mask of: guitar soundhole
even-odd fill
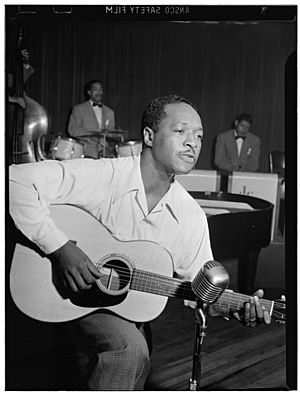
[[[129,289],[133,271],[133,267],[130,261],[125,257],[112,254],[105,257],[96,265],[101,275],[100,279],[95,282],[101,290],[106,293],[110,295],[120,295],[128,291]]]

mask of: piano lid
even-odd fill
[[[204,192],[189,192],[190,195],[197,201],[207,214],[210,236],[211,246],[215,259],[234,257],[239,255],[242,251],[261,248],[267,246],[270,242],[273,204],[262,199],[244,195],[221,192]]]
[[[274,205],[266,200],[247,195],[227,193],[222,191],[218,192],[203,191],[199,192],[189,191],[189,193],[194,199],[198,201],[201,206],[203,205],[207,207],[217,207],[229,209],[235,209],[239,208],[245,210],[268,210],[272,209]]]

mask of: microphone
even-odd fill
[[[225,268],[219,262],[215,261],[207,261],[195,277],[191,285],[192,290],[197,297],[204,303],[213,303],[220,295],[224,290],[228,286],[230,279],[229,275]]]
[[[229,275],[225,268],[217,261],[207,261],[199,271],[192,282],[191,285],[192,290],[196,296],[196,299],[199,299],[202,305],[202,309],[198,304],[198,308],[195,311],[195,335],[194,342],[193,361],[192,376],[189,381],[189,389],[193,391],[199,390],[199,386],[201,373],[201,350],[204,339],[206,335],[207,324],[206,323],[206,313],[208,309],[208,305],[215,301],[229,284]]]

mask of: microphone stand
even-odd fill
[[[189,381],[189,391],[198,391],[200,388],[200,381],[201,373],[202,365],[201,367],[202,357],[202,346],[204,339],[206,335],[207,323],[207,317],[208,305],[207,303],[203,303],[197,298],[197,305],[195,311],[195,333],[194,340],[193,361],[192,376]]]
[[[195,311],[195,334],[193,358],[193,364],[192,377],[189,382],[189,389],[194,391],[199,390],[200,386],[201,366],[201,350],[204,339],[206,335],[207,323],[207,316],[209,305],[209,303],[213,303],[219,296],[222,291],[226,288],[229,283],[229,274],[219,262],[215,261],[207,261],[202,267],[191,283],[192,290],[196,296],[196,301],[197,305]]]

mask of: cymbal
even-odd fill
[[[87,137],[101,137],[105,135],[112,134],[125,134],[129,131],[125,130],[120,130],[113,129],[115,130],[106,130],[102,129],[102,130],[97,132],[93,132],[87,133],[81,136],[80,137],[80,138]]]
[[[85,133],[84,135],[78,136],[78,138],[93,137],[103,137],[105,134],[105,132],[102,132],[101,131],[97,132]]]

